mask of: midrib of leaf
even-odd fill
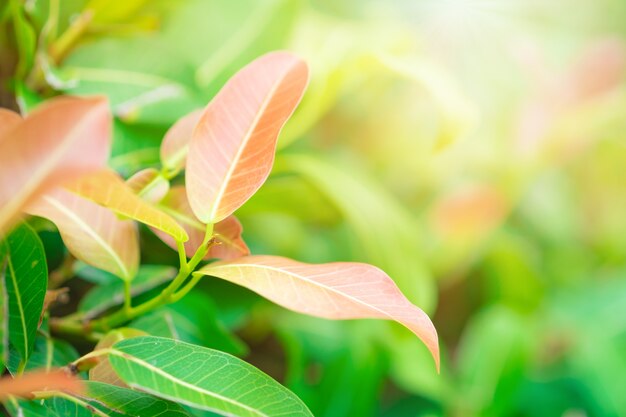
[[[288,68],[282,75],[272,86],[268,93],[264,98],[259,109],[245,135],[241,145],[238,149],[232,161],[222,182],[210,213],[209,219],[213,220],[224,194],[226,189],[243,153],[246,148],[250,138],[260,120],[264,114],[276,91],[283,81],[285,76],[292,68]]]
[[[50,158],[45,158],[44,163],[39,165],[39,169],[35,169],[34,173],[26,183],[18,194],[18,198],[14,198],[6,204],[4,211],[10,213],[16,211],[16,207],[21,207],[41,183],[43,178],[47,177],[74,142],[79,137],[78,133],[87,122],[96,117],[96,112],[92,109],[90,112],[71,128],[65,139],[61,141],[60,146],[55,147],[51,154]]]
[[[22,325],[24,344],[24,356],[23,360],[25,363],[28,359],[29,354],[28,351],[28,342],[27,327],[25,319],[25,314],[22,302],[22,299],[17,281],[17,279],[13,265],[10,255],[7,258],[7,266],[8,266],[16,297],[17,301],[18,308],[20,313],[20,320]]]
[[[113,259],[123,273],[123,278],[127,280],[131,278],[127,269],[122,261],[111,247],[87,224],[68,208],[50,196],[44,196],[44,199],[61,211],[94,239]]]
[[[396,319],[391,315],[383,310],[381,310],[372,305],[366,303],[345,293],[328,286],[323,285],[317,282],[298,274],[274,267],[258,264],[228,264],[226,265],[219,265],[208,269],[207,271],[223,268],[227,268],[230,266],[241,268],[256,268],[269,270],[290,276],[293,279],[298,279],[330,292],[334,293],[344,298],[346,298],[358,304],[381,313],[395,321]],[[198,272],[193,274],[200,273]]]
[[[175,219],[189,226],[201,231],[205,231],[205,226],[197,220],[193,219],[189,216],[186,215],[167,206],[163,205],[159,205],[159,209],[160,209]]]
[[[169,380],[173,383],[208,396],[215,398],[247,410],[257,416],[262,417],[270,417],[270,416],[246,405],[224,396],[201,388],[187,382],[179,379],[164,371],[136,357],[111,347],[108,353],[135,363]],[[140,389],[157,396],[182,403],[195,408],[201,407],[210,411],[216,411],[216,409],[194,403],[182,398],[170,396],[151,389],[143,385],[134,383],[128,383],[131,387]]]

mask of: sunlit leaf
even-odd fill
[[[215,412],[224,415],[251,416],[312,416],[306,406],[292,393],[259,370],[235,357],[225,353],[169,339],[154,337],[139,337],[116,343],[110,351],[109,358],[113,367],[118,374],[130,387],[162,397],[192,407]]]
[[[332,319],[378,318],[394,320],[406,326],[425,343],[439,367],[439,350],[436,330],[426,314],[407,300],[394,283],[383,271],[371,265],[356,263],[305,264],[285,258],[272,256],[249,256],[231,261],[222,261],[205,266],[195,273],[219,277],[250,289],[282,306],[301,313]]]
[[[277,138],[281,128],[300,100],[308,80],[308,71],[305,63],[289,53],[277,52],[262,56],[238,72],[224,87],[206,108],[194,131],[189,147],[186,176],[188,198],[194,213],[204,223],[216,223],[226,218],[250,198],[266,179],[272,167]]]
[[[203,242],[206,227],[196,218],[188,202],[184,186],[174,186],[161,202],[159,207],[178,221],[184,227],[190,239],[184,245],[187,256],[191,258]],[[205,258],[231,259],[250,254],[249,250],[242,238],[243,227],[236,217],[232,215],[214,225],[214,231],[216,241],[211,247]],[[157,230],[153,230],[157,236],[173,249],[177,250],[176,242],[169,236]]]
[[[110,364],[108,357],[102,356],[96,366],[95,366],[89,370],[89,380],[115,385],[121,387],[126,387],[122,380],[116,374]],[[132,328],[120,328],[111,331],[102,338],[95,347],[94,350],[109,348],[119,341],[135,337],[146,336],[148,334],[143,331]]]
[[[111,118],[106,99],[100,98],[83,99],[62,97],[53,99],[35,109],[24,121],[15,125],[0,141],[0,233],[10,226],[21,210],[38,195],[58,185],[105,166],[110,151],[110,130]]]
[[[163,166],[169,171],[176,172],[185,167],[189,144],[191,140],[193,131],[203,114],[203,110],[199,109],[192,112],[179,119],[168,131],[163,139],[160,149],[160,155]]]
[[[110,209],[119,214],[133,219],[169,234],[178,241],[187,241],[188,237],[184,229],[173,219],[136,195],[130,187],[113,171],[103,170],[86,176],[67,185],[66,188],[79,195]]]
[[[29,214],[45,217],[56,224],[69,251],[77,258],[86,263],[109,272],[125,280],[131,280],[135,275],[138,267],[139,259],[138,236],[135,224],[128,220],[121,220],[111,211],[95,203],[63,189],[56,189],[42,197],[26,209]]]
[[[32,351],[46,292],[48,274],[44,249],[42,244],[36,233],[28,225],[19,225],[0,245],[0,258],[2,263],[0,272],[4,277],[8,299],[8,337],[11,344],[17,351],[21,357],[23,362],[27,362]]]
[[[162,200],[169,190],[169,183],[155,168],[147,168],[138,172],[128,179],[126,183],[139,197],[151,203],[157,203]]]

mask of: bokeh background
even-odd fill
[[[165,131],[181,116],[206,104],[234,72],[267,50],[288,49],[307,59],[313,76],[303,102],[281,134],[275,168],[264,188],[237,213],[245,228],[244,236],[255,254],[278,254],[309,262],[352,260],[373,263],[390,274],[409,298],[431,315],[439,333],[443,354],[441,375],[437,374],[425,348],[413,335],[398,326],[378,321],[333,322],[301,316],[275,307],[249,292],[224,283],[206,281],[177,309],[192,327],[212,316],[234,335],[194,328],[207,342],[236,353],[284,383],[302,397],[316,416],[561,416],[626,416],[626,3],[622,0],[234,0],[2,0],[0,42],[1,105],[26,111],[53,94],[107,94],[116,117],[112,166],[124,175],[158,163],[158,147]],[[175,263],[176,255],[144,229],[142,258],[145,263]],[[52,230],[45,241],[52,264],[61,262],[60,243]]]

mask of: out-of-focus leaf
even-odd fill
[[[16,76],[19,78],[23,78],[32,67],[35,58],[36,42],[36,35],[34,29],[25,16],[22,7],[19,7],[15,2],[13,9],[13,22],[19,55],[18,67],[16,69]]]
[[[185,167],[188,151],[189,144],[191,140],[193,131],[200,119],[203,113],[203,109],[198,109],[184,116],[175,123],[167,132],[162,142],[160,149],[160,155],[162,164],[164,168],[171,172],[177,172]]]
[[[21,116],[17,113],[8,109],[0,108],[0,140],[2,140],[2,135],[7,132],[12,128],[20,123],[22,120]]]
[[[73,270],[74,274],[78,277],[86,281],[99,285],[111,284],[120,280],[114,275],[106,271],[101,270],[87,264],[81,261],[74,262]]]
[[[159,208],[173,217],[183,226],[190,238],[184,245],[187,256],[192,257],[203,242],[206,228],[195,216],[188,202],[184,186],[174,186],[160,204]],[[204,259],[231,259],[247,255],[251,252],[242,238],[243,227],[234,215],[231,215],[213,226],[216,241],[211,247]],[[157,230],[153,230],[157,236],[173,249],[177,250],[176,242],[169,236]]]
[[[42,310],[47,284],[48,273],[43,245],[35,232],[28,226],[23,224],[19,226],[0,243],[0,259],[2,263],[0,272],[4,277],[8,299],[8,337],[11,344],[17,351],[21,357],[23,362],[27,362],[34,346],[36,334]]]
[[[130,187],[113,171],[104,170],[83,177],[76,181],[66,185],[67,189],[81,196],[97,203],[121,215],[136,220],[166,233],[178,241],[188,241],[188,236],[184,229],[173,219],[136,195]]]
[[[139,318],[130,323],[130,327],[140,329],[151,335],[170,338],[202,346],[237,355],[247,354],[247,347],[224,327],[217,319],[217,311],[211,298],[198,291],[193,291],[176,303],[161,308],[153,313]]]
[[[196,216],[204,223],[216,223],[226,218],[250,198],[266,179],[272,166],[278,133],[299,102],[308,81],[308,71],[305,63],[287,52],[276,52],[262,56],[238,72],[224,87],[206,108],[193,133],[187,158],[186,184],[189,202]],[[241,110],[233,114],[234,108]]]
[[[124,284],[118,280],[98,286],[89,291],[81,300],[78,307],[78,311],[85,313],[85,317],[90,318],[96,317],[112,307],[123,304],[124,298]],[[142,265],[139,269],[131,285],[131,295],[135,297],[145,293],[172,279],[176,273],[175,268],[167,266],[157,265]]]
[[[162,200],[169,191],[169,183],[155,168],[147,168],[138,172],[128,179],[126,183],[139,197],[151,203],[155,204]]]
[[[268,415],[311,416],[309,410],[294,394],[254,367],[228,354],[210,349],[168,339],[155,337],[140,337],[119,342],[114,345],[109,354],[111,364],[122,380],[132,387],[192,407],[224,414],[231,414],[245,416],[255,416]]]
[[[411,330],[427,345],[439,369],[439,350],[436,330],[426,314],[407,300],[389,277],[381,270],[370,265],[355,263],[334,263],[317,265],[300,263],[286,258],[270,256],[249,256],[230,261],[222,261],[207,265],[194,274],[201,274],[219,277],[250,289],[284,307],[302,313],[330,319],[378,318],[397,321]]]
[[[4,135],[0,141],[0,233],[9,227],[24,206],[31,202],[40,194],[60,184],[105,166],[110,147],[110,127],[111,119],[106,100],[102,98],[83,99],[62,97],[53,99],[34,110],[24,121],[14,126],[10,131],[10,135]]]
[[[50,369],[66,366],[79,357],[77,352],[74,347],[65,341],[53,339],[49,337],[39,334],[35,340],[34,350],[26,363],[25,371],[33,371],[39,369],[52,370]],[[12,375],[16,375],[20,364],[17,355],[11,356],[7,367]]]
[[[4,401],[11,396],[23,397],[28,396],[34,391],[41,391],[46,389],[80,393],[83,387],[81,380],[63,370],[55,369],[48,371],[36,371],[23,374],[15,378],[8,376],[0,378],[0,401]]]
[[[89,380],[113,385],[121,387],[127,387],[119,378],[111,366],[108,357],[102,356],[95,367],[89,369]],[[93,351],[100,349],[105,349],[109,348],[119,341],[136,337],[145,336],[148,334],[143,331],[132,328],[120,328],[111,331],[102,338],[95,347]]]
[[[356,246],[363,255],[357,256],[358,260],[374,264],[389,273],[407,297],[426,311],[432,311],[435,303],[435,288],[423,265],[420,255],[423,251],[419,235],[420,231],[412,217],[383,189],[365,175],[355,166],[349,166],[349,172],[333,164],[311,156],[284,154],[277,159],[277,170],[297,173],[318,188],[337,208],[341,212],[352,229],[356,238]]]
[[[0,255],[0,369],[4,369],[4,367],[7,362],[9,349],[8,340],[8,324],[9,302],[6,287],[6,272],[8,260],[6,255]]]
[[[77,258],[91,265],[109,272],[125,280],[132,280],[136,273],[139,261],[138,239],[136,225],[131,221],[118,219],[113,212],[90,201],[63,189],[56,189],[42,197],[27,208],[29,214],[41,216],[53,221],[59,229],[64,242],[70,252]]]

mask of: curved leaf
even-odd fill
[[[32,351],[46,292],[48,276],[44,248],[37,234],[29,226],[22,224],[7,236],[6,240],[0,243],[0,257],[3,269],[0,273],[4,275],[8,298],[8,338],[12,346],[17,350],[23,361],[27,362]]]
[[[184,229],[173,219],[168,215],[159,210],[137,196],[133,191],[115,172],[108,170],[104,170],[85,176],[65,187],[70,191],[110,209],[119,214],[133,219],[164,232],[171,236],[178,241],[188,241],[188,236]]]
[[[410,303],[393,282],[382,270],[367,264],[341,262],[317,265],[302,263],[285,258],[273,256],[249,256],[231,261],[221,261],[204,267],[195,273],[218,277],[250,289],[284,307],[305,314],[331,319],[379,318],[397,321],[412,331],[427,345],[439,369],[439,353],[437,333],[429,318],[422,310]]]
[[[0,234],[11,225],[24,206],[33,201],[35,197],[58,185],[105,166],[110,150],[111,115],[105,98],[79,98],[60,97],[51,100],[35,109],[28,117],[5,133],[0,141]]]
[[[169,172],[177,172],[185,167],[186,159],[188,153],[189,143],[191,140],[193,131],[198,123],[203,113],[203,109],[198,109],[184,116],[175,123],[167,132],[163,139],[160,149],[160,155],[162,164]]]
[[[4,133],[9,131],[10,129],[19,124],[22,120],[21,116],[17,113],[8,109],[0,108],[0,142]]]
[[[229,354],[169,339],[156,337],[138,337],[116,343],[110,350],[109,357],[111,364],[122,380],[131,387],[146,392],[192,407],[215,412],[228,416],[254,417],[269,416],[312,416],[302,401],[284,387],[254,367]]]
[[[206,108],[193,133],[188,149],[186,178],[189,201],[196,216],[204,223],[217,223],[230,215],[254,194],[266,179],[272,167],[277,138],[281,128],[297,106],[308,81],[308,69],[303,61],[286,52],[274,52],[262,56],[238,72],[224,87]]]
[[[139,261],[139,249],[137,229],[132,221],[118,219],[113,212],[95,203],[63,189],[56,189],[29,206],[26,211],[30,214],[44,217],[55,223],[67,248],[77,258],[86,263],[109,272],[125,280],[131,280],[135,276]]]
[[[163,199],[169,190],[169,182],[161,175],[159,171],[153,168],[147,168],[136,173],[125,182],[132,190],[136,194],[141,198],[151,203],[157,203]]]
[[[190,239],[185,244],[185,251],[188,257],[192,257],[202,243],[205,235],[205,226],[195,216],[187,200],[187,195],[183,186],[174,186],[158,206],[182,224]],[[234,215],[232,215],[214,225],[214,233],[216,241],[207,254],[204,259],[232,259],[247,255],[251,253],[242,238],[243,228],[241,224]],[[157,230],[152,229],[156,235],[171,248],[177,250],[176,241],[169,236]]]
[[[94,367],[89,370],[89,378],[90,380],[109,384],[121,387],[126,387],[122,380],[118,377],[111,366],[108,357],[103,356]],[[107,333],[97,344],[94,349],[94,352],[96,350],[109,348],[119,341],[131,338],[148,335],[143,331],[132,328],[118,328]]]

